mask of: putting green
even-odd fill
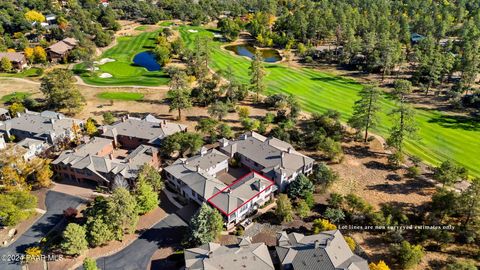
[[[451,159],[468,168],[472,175],[480,177],[480,121],[475,122],[470,117],[455,116],[434,110],[417,109],[416,120],[419,126],[418,141],[408,140],[406,147],[408,152],[421,158],[428,163],[435,165],[447,159]],[[352,106],[358,98],[358,92],[363,86],[353,80],[321,72],[307,68],[292,68],[284,64],[265,64],[267,72],[266,81],[268,88],[267,93],[279,93],[294,94],[300,101],[303,109],[309,112],[324,112],[329,109],[337,110],[342,114],[342,118],[345,122],[352,114]],[[241,82],[249,83],[248,69],[251,62],[247,59],[233,54],[220,48],[222,43],[213,41],[212,62],[211,66],[215,71],[224,70],[229,66],[233,69],[235,75]],[[382,111],[380,116],[381,122],[379,126],[375,131],[384,137],[388,136],[388,129],[392,125],[387,114],[395,106],[394,102],[384,97],[381,101]],[[213,36],[213,32],[199,27],[191,27],[183,26],[178,29],[187,45],[192,46],[196,35],[201,35]],[[191,32],[190,28],[199,32]]]
[[[81,64],[77,65],[74,71],[81,76],[86,83],[96,85],[110,85],[115,86],[128,85],[151,86],[166,85],[169,80],[168,76],[162,71],[148,71],[143,67],[137,66],[133,64],[133,59],[135,55],[141,52],[154,49],[156,37],[158,36],[158,31],[153,32],[146,32],[136,36],[121,37],[117,38],[117,44],[102,54],[98,60],[106,58],[114,59],[116,61],[106,63],[102,65],[98,65],[99,70],[93,73],[85,71],[85,65]],[[104,73],[110,74],[113,77],[107,78],[98,77]]]

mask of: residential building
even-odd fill
[[[88,182],[109,187],[117,180],[126,180],[128,184],[132,185],[137,176],[138,171],[142,165],[149,164],[157,168],[160,162],[158,149],[152,146],[142,145],[133,150],[118,149],[114,147],[114,142],[110,139],[98,137],[94,137],[88,142],[80,146],[73,150],[68,150],[61,153],[59,157],[52,162],[52,167],[55,172],[57,177],[80,182]]]
[[[219,270],[223,269],[227,270],[273,270],[275,269],[267,247],[264,243],[251,243],[251,238],[243,238],[239,244],[235,245],[224,246],[216,243],[210,243],[191,249],[186,249],[184,253],[186,270]]]
[[[165,168],[164,171],[166,178],[168,184],[186,198],[201,204],[205,202],[219,191],[225,188],[226,186],[223,182],[216,178],[217,174],[228,170],[228,157],[217,150],[213,149],[206,151],[203,148],[201,154],[188,158],[182,158],[178,159],[171,165]]]
[[[47,52],[49,60],[55,62],[55,61],[59,61],[65,59],[74,48],[78,45],[78,41],[76,39],[72,38],[66,38],[54,44],[53,44],[47,48]]]
[[[9,111],[7,109],[1,108],[0,109],[0,121],[4,121],[9,119],[11,118],[10,115]]]
[[[255,172],[251,172],[244,176],[224,188],[208,199],[208,202],[219,210],[226,218],[227,227],[230,227],[242,221],[250,214],[266,203],[273,195],[273,193],[276,189],[275,183],[271,180]]]
[[[276,251],[281,265],[281,270],[369,270],[368,262],[361,257],[353,253],[346,242],[343,236],[339,230],[327,231],[314,235],[307,236],[297,233],[290,233],[282,232],[278,234]]]
[[[250,132],[242,135],[238,140],[232,141],[225,139],[220,139],[220,151],[232,158],[236,159],[245,166],[253,170],[257,171],[271,179],[273,179],[281,191],[284,191],[290,182],[296,179],[299,174],[303,174],[307,175],[312,172],[314,161],[313,159],[296,151],[291,144],[287,143],[276,138],[268,138],[255,132]]]
[[[274,182],[257,172],[251,171],[231,183],[222,180],[222,175],[227,173],[229,169],[228,164],[229,157],[215,149],[207,150],[204,147],[199,155],[188,158],[179,159],[169,166],[164,169],[166,177],[167,183],[184,197],[199,204],[207,202],[217,209],[223,215],[227,228],[231,228],[243,220],[265,203],[273,196],[273,193],[276,189]]]
[[[28,67],[28,64],[26,59],[23,53],[19,52],[0,52],[0,59],[6,58],[11,62],[13,69],[20,70],[22,70]]]
[[[74,139],[75,133],[75,126],[79,127],[83,126],[84,121],[66,117],[60,113],[49,111],[44,111],[40,113],[26,110],[25,113],[18,114],[18,116],[0,123],[0,133],[4,134],[6,138],[14,136],[17,141],[20,141],[27,138],[42,140],[50,144],[54,145],[58,142],[65,139],[71,140]]]
[[[184,132],[188,129],[183,125],[165,120],[158,119],[151,115],[147,115],[144,119],[131,117],[127,115],[118,122],[112,125],[104,126],[100,128],[101,136],[104,137],[113,139],[116,146],[120,145],[122,148],[133,149],[142,144],[157,146],[159,146],[164,138],[177,132]]]
[[[46,140],[33,139],[31,138],[26,138],[21,141],[14,146],[23,148],[24,151],[23,156],[24,160],[30,160],[35,157],[39,155],[52,146],[44,141]]]

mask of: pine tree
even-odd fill
[[[251,76],[250,81],[251,86],[251,90],[256,93],[256,100],[258,103],[259,99],[259,95],[265,91],[266,87],[264,80],[264,78],[266,74],[263,63],[263,58],[262,54],[260,50],[256,50],[253,60],[249,69],[249,75]]]
[[[218,237],[223,228],[223,219],[221,215],[217,210],[212,208],[204,203],[199,210],[194,216],[191,220],[190,224],[189,245],[195,246],[205,244],[214,240]]]
[[[88,248],[88,243],[86,239],[86,232],[83,226],[73,223],[69,223],[63,233],[63,242],[61,243],[61,247],[64,253],[68,255],[79,255]]]
[[[361,98],[355,102],[353,116],[349,119],[349,123],[351,126],[359,131],[365,131],[364,142],[367,142],[368,138],[368,131],[373,128],[378,124],[378,113],[380,109],[379,103],[380,95],[380,91],[376,88],[372,86],[366,86],[361,90],[359,94]]]

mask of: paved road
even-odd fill
[[[147,269],[152,256],[158,249],[162,247],[177,246],[182,240],[187,227],[187,225],[177,214],[171,214],[147,230],[136,240],[122,250],[110,256],[104,257],[97,259],[97,266],[103,270],[116,270],[120,269],[125,270],[140,270]]]
[[[85,201],[80,198],[74,197],[69,195],[52,191],[48,191],[45,202],[47,210],[43,216],[33,224],[33,226],[29,229],[14,242],[9,246],[5,248],[0,248],[0,270],[14,270],[21,269],[19,262],[8,261],[8,256],[14,256],[17,254],[22,254],[26,248],[38,242],[56,225],[63,220],[63,210],[70,207],[76,208],[81,203]]]

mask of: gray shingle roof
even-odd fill
[[[220,149],[228,154],[239,153],[266,168],[262,171],[265,173],[275,170],[286,173],[288,176],[300,169],[305,165],[313,162],[314,160],[294,150],[293,146],[276,138],[268,138],[254,132],[250,132],[242,136],[241,139],[234,141],[228,141],[228,145]]]
[[[0,115],[3,115],[8,113],[10,111],[6,110],[8,109],[0,108]]]
[[[339,269],[352,270],[369,270],[367,261],[352,252],[338,229],[333,231],[326,231],[319,234],[307,236],[296,233],[287,234],[283,231],[278,237],[278,245],[276,249],[279,258],[282,265],[292,265],[294,270],[335,270]]]
[[[258,243],[252,244],[250,240],[243,240],[239,245],[229,246],[224,246],[214,243],[206,244],[196,248],[186,249],[184,254],[187,270],[249,270],[273,270],[274,268],[273,264],[266,245],[263,243]]]
[[[164,170],[187,185],[194,191],[205,199],[209,198],[222,189],[226,188],[226,185],[213,176],[205,172],[213,164],[217,164],[225,160],[229,160],[227,156],[216,150],[212,149],[202,156],[201,154],[187,159],[178,159],[171,165],[165,168]]]
[[[156,118],[151,115],[147,115],[144,119],[129,117],[112,125],[102,127],[103,133],[104,136],[113,138],[115,135],[119,135],[132,137],[144,139],[149,141],[149,143],[155,144],[159,144],[160,140],[164,139],[164,138],[177,132],[185,131],[187,127],[183,125],[176,123],[169,122],[165,120],[161,120]]]
[[[45,137],[48,135],[53,133],[57,135],[62,134],[67,130],[71,129],[74,123],[78,124],[83,123],[83,121],[75,119],[65,117],[63,114],[50,111],[45,111],[41,113],[27,111],[19,116],[5,121],[0,126],[0,130],[6,131],[12,129],[23,131],[35,134],[36,137]]]
[[[255,172],[252,172],[239,179],[213,196],[208,201],[215,206],[226,215],[229,215],[251,199],[255,197],[265,189],[275,184],[270,180]]]
[[[95,137],[90,142],[83,145],[74,150],[70,150],[62,152],[59,157],[51,163],[55,165],[57,164],[68,165],[75,169],[88,169],[106,181],[108,181],[106,174],[120,174],[125,178],[135,178],[138,170],[140,166],[151,161],[156,152],[155,147],[143,145],[141,145],[131,152],[123,159],[110,158],[109,156],[99,156],[98,153],[102,148],[109,144],[113,144],[112,140],[103,138]]]

